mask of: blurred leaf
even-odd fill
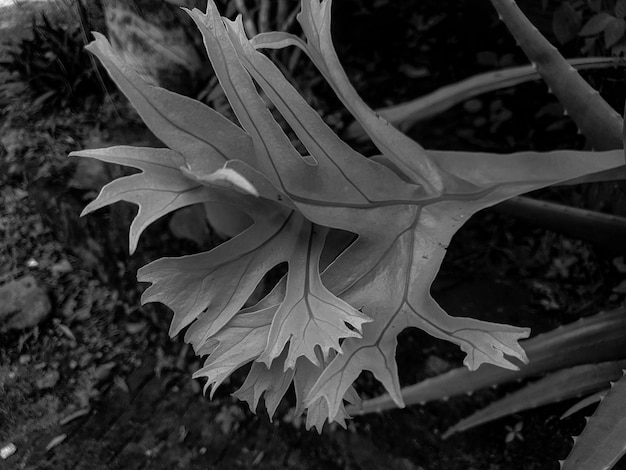
[[[604,31],[611,21],[615,19],[615,17],[604,12],[600,12],[589,19],[585,24],[581,30],[579,34],[582,36],[590,36],[598,34]]]
[[[570,3],[564,1],[557,9],[554,13],[552,27],[555,35],[557,39],[561,44],[565,44],[574,39],[580,30],[582,22],[582,17],[580,12],[576,11]]]
[[[604,30],[604,38],[605,46],[609,48],[616,44],[620,39],[622,39],[626,30],[626,24],[623,19],[612,18],[606,26]]]

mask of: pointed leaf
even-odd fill
[[[210,337],[228,323],[243,306],[267,271],[289,258],[294,246],[293,235],[299,231],[302,221],[298,215],[284,211],[279,211],[262,204],[262,200],[258,200],[257,211],[247,211],[256,223],[239,235],[208,252],[177,258],[164,258],[148,264],[138,271],[138,281],[153,283],[142,295],[142,302],[162,302],[174,311],[170,334],[175,335],[191,323],[198,319],[185,335],[198,351]]]
[[[511,87],[534,80],[539,80],[541,77],[536,68],[531,65],[523,65],[479,74],[449,85],[443,86],[428,94],[407,102],[375,110],[391,124],[405,131],[418,122],[435,116],[471,98],[493,91]],[[611,57],[590,57],[584,58],[568,59],[568,63],[577,70],[601,69],[623,65]],[[347,139],[360,141],[368,136],[358,122],[354,122],[346,128],[344,135]]]
[[[588,20],[585,24],[581,30],[579,34],[582,36],[590,36],[598,34],[604,31],[608,25],[614,18],[613,16],[605,12],[600,12],[595,15]]]
[[[572,450],[562,465],[562,470],[586,470],[609,469],[613,467],[626,452],[626,408],[624,404],[626,400],[626,373],[612,387],[602,401],[582,433],[576,441]]]
[[[285,346],[289,343],[288,353],[284,365],[285,369],[295,367],[298,358],[304,357],[317,366],[321,365],[316,354],[318,347],[324,361],[328,360],[332,350],[341,352],[339,341],[345,338],[361,338],[362,324],[371,320],[353,307],[333,295],[322,283],[319,272],[319,260],[326,236],[328,230],[308,223],[303,225],[296,242],[300,249],[290,259],[285,298],[276,312],[267,340],[267,346],[259,360],[269,366],[274,358],[278,357]]]
[[[480,410],[456,424],[443,435],[444,439],[456,433],[465,431],[508,415],[550,404],[591,393],[608,386],[609,382],[617,380],[622,376],[622,368],[626,367],[626,361],[616,361],[596,364],[587,364],[557,371],[499,400]]]
[[[287,353],[285,350],[272,364],[269,369],[262,363],[254,362],[248,375],[242,387],[232,395],[237,398],[248,403],[252,411],[256,412],[260,398],[263,396],[268,414],[271,418],[274,414],[280,402],[287,391],[293,379],[294,373],[294,369],[285,369],[284,362]]]
[[[421,185],[430,195],[442,192],[444,176],[430,160],[421,146],[394,128],[386,121],[371,110],[353,88],[340,63],[332,44],[330,25],[331,0],[302,1],[302,11],[297,16],[307,39],[306,44],[285,35],[266,36],[255,43],[255,47],[283,47],[287,45],[297,45],[304,50],[325,77],[343,103],[361,124],[381,152],[396,164],[411,181]],[[278,40],[272,44],[272,40]]]
[[[183,155],[190,168],[199,174],[211,173],[223,166],[227,159],[239,159],[249,163],[254,163],[254,151],[249,137],[240,128],[218,113],[200,102],[157,87],[146,84],[143,79],[117,56],[106,38],[98,33],[93,33],[96,40],[86,48],[98,57],[118,86],[129,99],[151,131],[170,148]]]
[[[117,179],[103,187],[98,197],[83,210],[82,215],[119,201],[126,201],[139,205],[139,210],[130,228],[130,252],[134,252],[140,235],[151,223],[163,216],[180,208],[214,199],[214,194],[207,188],[184,176],[178,168],[184,163],[183,157],[170,149],[160,149],[119,146],[115,147],[74,152],[70,155],[90,158],[140,169],[141,173]]]
[[[505,370],[488,365],[476,371],[469,371],[465,368],[458,368],[436,377],[425,380],[402,390],[402,397],[406,404],[416,404],[438,399],[442,399],[472,392],[476,390],[541,374],[565,367],[570,367],[581,364],[601,362],[626,357],[626,313],[623,308],[585,318],[522,342],[529,359],[528,365],[520,365],[520,371]],[[364,414],[386,410],[395,407],[394,401],[388,394],[364,402],[362,409],[349,409],[350,414]]]
[[[536,67],[541,76],[575,122],[581,131],[590,141],[593,147],[598,150],[622,149],[622,133],[623,121],[621,117],[567,62],[563,57],[529,21],[513,0],[491,0],[498,13],[529,59]],[[594,17],[603,30],[613,16],[600,13]],[[580,31],[583,35],[590,31],[589,23]]]
[[[571,416],[576,413],[581,411],[587,407],[602,400],[606,394],[609,387],[594,394],[590,395],[579,401],[565,412],[561,415],[560,419],[564,419]]]
[[[206,377],[208,379],[204,387],[205,391],[211,386],[211,397],[223,381],[239,368],[248,363],[257,359],[265,348],[270,325],[276,309],[274,306],[265,309],[248,313],[242,312],[231,320],[201,348],[196,352],[200,355],[210,354],[203,367],[194,373],[194,378]]]

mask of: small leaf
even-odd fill
[[[211,386],[211,398],[219,386],[225,379],[242,366],[257,359],[265,348],[269,330],[276,308],[275,306],[258,310],[254,308],[241,311],[236,317],[231,320],[215,335],[197,351],[198,355],[210,354],[203,367],[194,373],[194,378],[204,377],[208,379],[204,388],[205,392]]]
[[[595,15],[588,20],[584,25],[579,33],[582,36],[590,36],[598,34],[604,31],[611,22],[615,17],[604,12],[602,12]]]
[[[255,413],[260,399],[263,394],[269,417],[273,416],[280,402],[287,391],[293,379],[294,373],[294,369],[285,369],[284,362],[288,351],[284,351],[272,364],[268,369],[264,363],[254,362],[248,375],[243,385],[232,395],[237,398],[248,403],[252,411]]]
[[[623,38],[626,30],[626,22],[622,19],[613,18],[607,25],[604,30],[604,38],[605,46],[609,48],[616,44],[619,40]]]
[[[582,20],[580,12],[576,11],[572,5],[567,2],[563,2],[556,10],[554,13],[552,25],[553,31],[557,39],[561,44],[565,44],[574,39],[580,30]]]

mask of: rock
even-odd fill
[[[41,390],[45,390],[50,389],[55,387],[58,382],[60,378],[60,373],[56,370],[52,370],[47,372],[41,377],[36,381],[36,385],[37,389]]]
[[[46,292],[32,276],[25,276],[0,287],[0,332],[5,332],[11,330],[22,330],[34,327],[47,318],[51,310],[51,304],[48,296]]]

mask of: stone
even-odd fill
[[[51,311],[51,302],[45,289],[39,285],[35,278],[31,276],[25,276],[14,281],[8,283],[0,287],[0,332],[6,332],[10,330],[23,330],[31,328],[39,324],[48,317]]]
[[[45,390],[54,388],[58,382],[60,378],[60,373],[56,370],[50,370],[38,379],[36,381],[36,385],[37,389],[41,390]]]

